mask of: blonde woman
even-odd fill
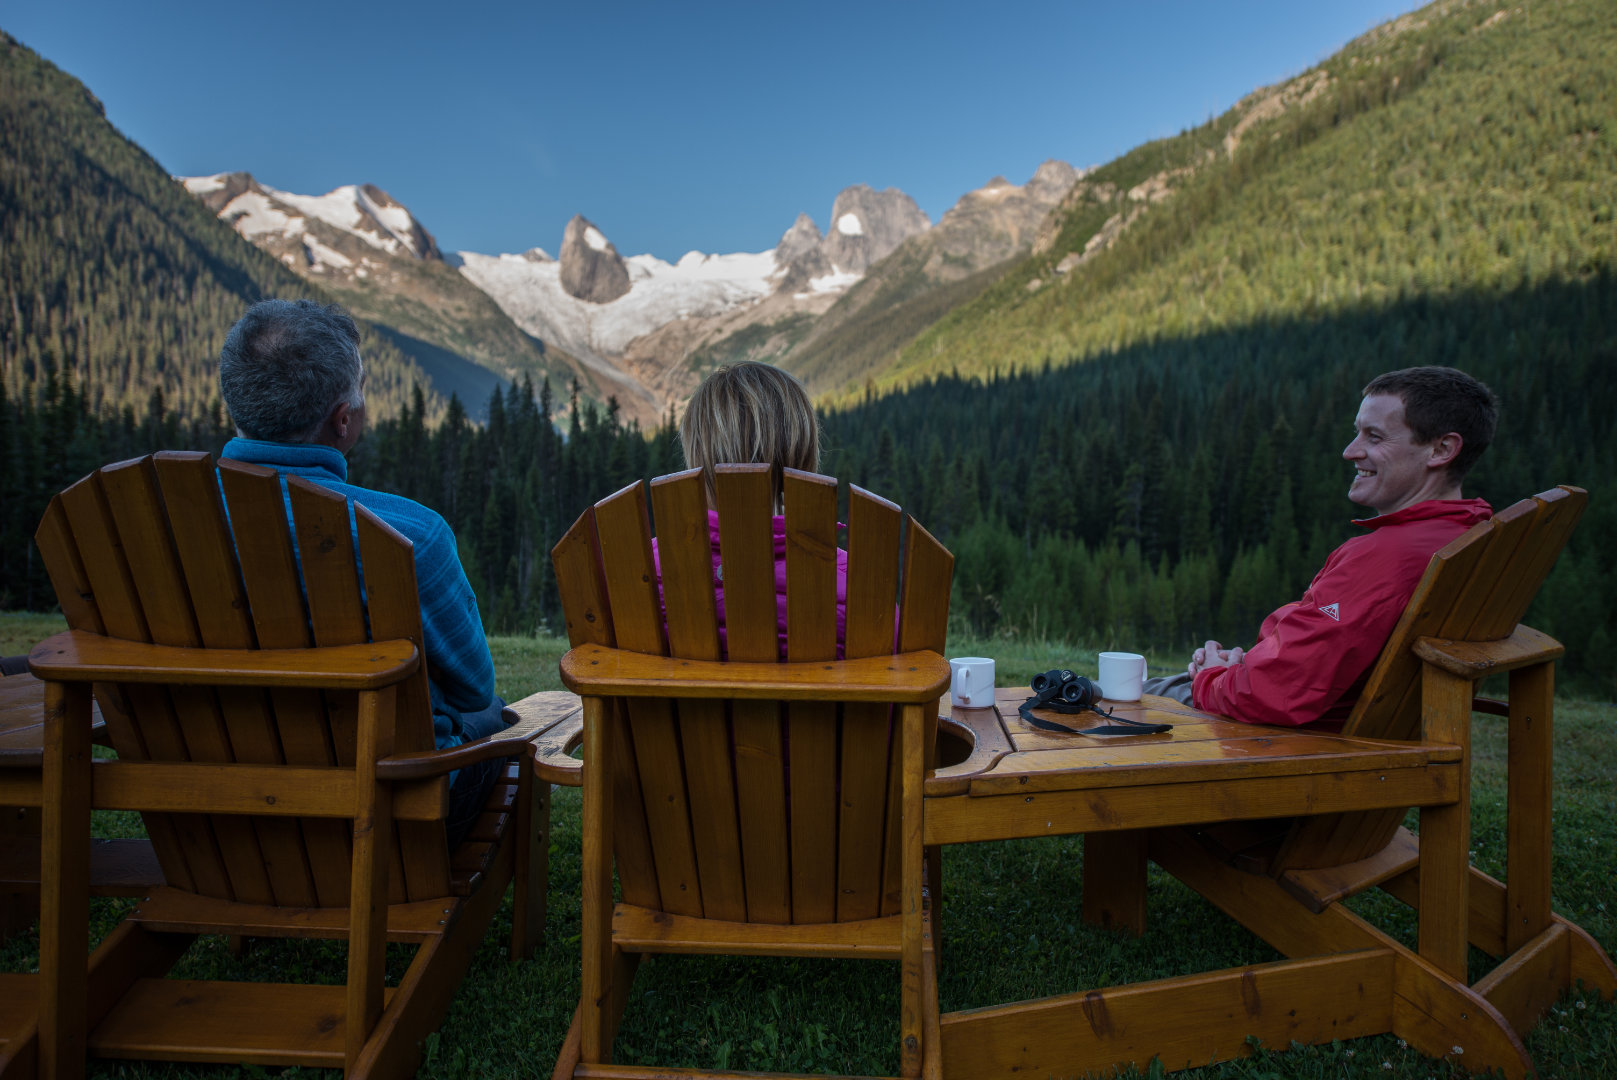
[[[786,658],[787,642],[785,530],[783,511],[783,468],[818,472],[820,431],[807,391],[795,377],[766,363],[742,362],[717,368],[694,392],[681,423],[680,435],[687,466],[704,468],[709,500],[709,523],[721,650],[726,649],[724,587],[722,576],[718,514],[713,509],[714,465],[726,463],[766,463],[772,466],[776,515],[773,519],[775,577],[780,657]],[[840,659],[845,635],[847,554],[839,548],[837,558],[837,642]]]

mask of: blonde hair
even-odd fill
[[[699,385],[688,404],[679,431],[687,466],[703,468],[710,500],[714,491],[713,465],[724,463],[770,463],[776,507],[782,500],[782,468],[818,471],[820,434],[818,421],[805,388],[794,376],[771,365],[749,361],[719,367]]]

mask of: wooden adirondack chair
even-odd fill
[[[1565,652],[1559,643],[1519,623],[1580,517],[1588,497],[1580,488],[1560,487],[1514,505],[1453,541],[1433,557],[1344,728],[1342,735],[1406,743],[1449,744],[1460,750],[1458,784],[1453,796],[1420,808],[1420,838],[1401,827],[1408,807],[1365,804],[1366,809],[1291,819],[1115,834],[1085,852],[1086,912],[1138,930],[1144,924],[1143,852],[1287,956],[1304,958],[1386,948],[1394,958],[1394,978],[1374,989],[1319,977],[1297,1009],[1317,1015],[1357,1014],[1342,1029],[1358,1035],[1389,1029],[1432,1056],[1452,1055],[1469,1071],[1499,1068],[1513,1078],[1533,1071],[1520,1039],[1559,995],[1580,980],[1610,996],[1617,990],[1617,968],[1590,935],[1550,911],[1553,662]],[[1469,750],[1472,709],[1509,717],[1507,879],[1504,884],[1470,867]],[[1417,958],[1337,902],[1377,884],[1420,912]],[[1508,671],[1509,703],[1473,698],[1479,679]],[[1502,960],[1491,972],[1467,986],[1468,943]],[[1346,757],[1335,766],[1345,776],[1360,765]]]
[[[82,1076],[86,1055],[342,1067],[349,1076],[407,1076],[417,1066],[419,1040],[438,1024],[510,880],[518,883],[510,952],[527,954],[543,926],[549,792],[521,762],[509,764],[468,840],[452,853],[446,846],[447,771],[481,760],[528,754],[522,730],[448,750],[434,750],[411,544],[371,513],[318,486],[262,468],[194,453],[164,453],[99,469],[53,499],[36,537],[70,628],[31,653],[31,670],[47,682],[38,1035],[24,1040],[18,1074],[35,1046],[41,1077]],[[162,978],[198,933],[347,939],[346,987],[181,981]],[[88,958],[86,878],[91,807],[139,811],[169,885],[153,890]],[[91,686],[119,760],[88,761]],[[384,947],[390,940],[419,946],[397,987],[384,985]]]
[[[641,953],[705,953],[902,959],[900,1059],[904,1076],[937,1075],[936,992],[930,929],[923,898],[921,786],[949,668],[942,658],[953,557],[910,518],[901,560],[899,507],[853,487],[848,520],[846,660],[836,661],[836,485],[830,478],[787,470],[784,478],[789,661],[779,663],[769,467],[731,464],[716,469],[728,658],[721,661],[706,494],[699,469],[663,477],[650,485],[667,618],[661,611],[644,490],[637,482],[587,510],[552,552],[573,650],[562,661],[563,681],[584,698],[583,974],[580,1010],[555,1071],[556,1076],[659,1076],[665,1073],[610,1065],[613,1036]],[[623,903],[611,901],[614,854]],[[895,648],[894,603],[902,580],[903,591]]]

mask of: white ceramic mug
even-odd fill
[[[951,700],[954,707],[971,708],[988,708],[994,705],[994,659],[981,657],[951,658]]]
[[[1100,652],[1098,659],[1098,685],[1103,697],[1108,700],[1124,702],[1138,701],[1141,697],[1146,668],[1146,661],[1143,655],[1134,652]]]

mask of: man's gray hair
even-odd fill
[[[220,353],[219,372],[221,395],[241,436],[262,441],[307,442],[316,437],[331,410],[344,401],[355,409],[363,405],[359,330],[353,319],[337,305],[323,306],[306,299],[291,301],[276,299],[255,303],[229,332]]]

